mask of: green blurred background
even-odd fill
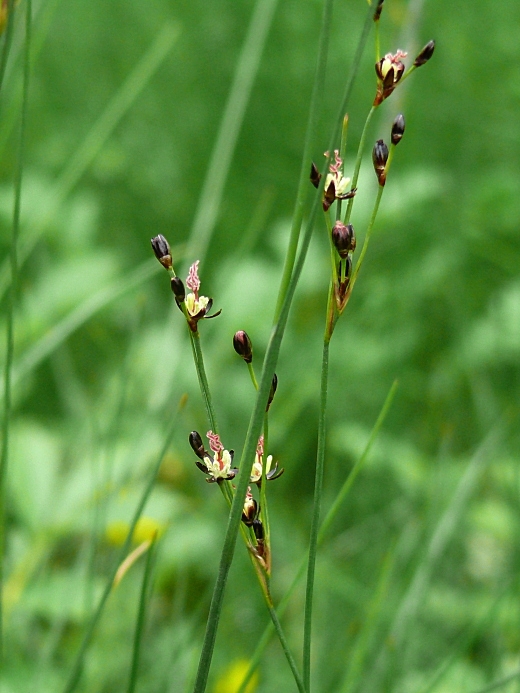
[[[240,452],[254,396],[244,365],[232,350],[231,337],[238,328],[249,331],[259,364],[268,339],[296,190],[316,56],[322,2],[315,0],[258,0],[262,12],[275,11],[242,121],[233,115],[225,135],[238,135],[214,223],[206,205],[217,178],[206,180],[210,161],[255,3],[230,1],[43,0],[35,3],[33,57],[29,104],[20,249],[22,264],[16,320],[15,390],[8,481],[6,580],[4,598],[6,659],[0,691],[58,691],[63,688],[83,634],[182,395],[188,395],[136,541],[162,529],[154,566],[138,691],[191,691],[227,517],[224,500],[197,470],[187,441],[190,429],[207,430],[188,341],[165,275],[150,254],[149,238],[162,232],[176,249],[177,267],[183,278],[206,233],[212,238],[200,268],[204,291],[223,315],[201,326],[202,342],[224,443]],[[399,378],[398,394],[367,465],[354,486],[318,562],[314,665],[315,693],[474,692],[520,667],[518,414],[520,337],[519,48],[520,5],[512,0],[503,3],[387,0],[382,18],[381,51],[409,50],[412,56],[432,37],[438,42],[434,58],[384,103],[372,123],[353,221],[361,240],[377,187],[369,159],[372,142],[388,135],[389,123],[402,109],[408,126],[393,163],[374,237],[353,298],[332,342],[328,446],[324,504],[327,509],[362,450],[393,380]],[[287,471],[269,486],[274,558],[273,591],[278,600],[289,585],[307,545],[312,494],[322,334],[329,267],[326,233],[320,218],[293,308],[278,367],[279,389],[272,409],[270,451]],[[143,564],[141,558],[111,596],[87,657],[78,691],[126,691]],[[234,693],[228,669],[249,658],[268,618],[242,544],[232,568],[208,691]],[[0,108],[0,212],[2,255],[8,257],[21,85],[24,4],[21,0]],[[365,0],[337,1],[320,139],[313,156],[321,165],[366,9]],[[374,92],[373,43],[369,41],[350,110],[350,164]],[[264,655],[256,684],[258,693],[295,689],[277,642]],[[293,649],[300,652],[303,593],[297,592],[284,619]],[[520,692],[520,678],[501,689]],[[3,264],[2,297],[8,275]]]

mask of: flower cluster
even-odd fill
[[[340,156],[339,150],[334,150],[334,163],[329,164],[329,172],[326,177],[324,188],[324,195],[322,203],[324,211],[327,211],[335,200],[344,200],[352,197],[356,194],[356,189],[347,190],[352,179],[343,176],[343,161]],[[310,179],[314,187],[318,188],[321,179],[321,175],[314,163],[312,163]],[[329,157],[329,152],[325,152],[323,156]]]
[[[232,467],[234,454],[233,450],[226,450],[220,440],[219,436],[211,431],[207,433],[211,453],[205,450],[200,434],[196,431],[192,431],[189,437],[189,441],[192,448],[198,458],[195,465],[204,473],[210,477],[206,479],[209,483],[220,482],[224,480],[230,480],[234,478],[238,472],[238,469]]]
[[[151,239],[152,248],[156,257],[161,264],[171,275],[170,284],[177,304],[181,311],[184,312],[189,326],[193,332],[197,332],[198,326],[198,321],[204,318],[213,318],[220,314],[220,310],[212,315],[208,315],[213,303],[213,299],[199,294],[200,282],[198,271],[199,261],[194,262],[189,269],[186,285],[191,291],[186,295],[185,285],[179,277],[175,275],[169,243],[163,235],[159,235]]]
[[[250,479],[251,483],[255,483],[259,486],[261,485],[264,460],[264,437],[260,436],[257,447],[255,458],[253,465]],[[272,480],[278,478],[283,474],[284,468],[278,469],[277,462],[272,470],[271,467],[273,458],[270,454],[265,461],[265,475],[267,480]]]
[[[405,70],[405,66],[401,59],[406,57],[407,53],[398,49],[395,54],[388,53],[374,65],[378,79],[377,86],[376,96],[374,100],[374,106],[377,106],[391,94],[401,79]]]

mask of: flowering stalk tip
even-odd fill
[[[252,344],[248,334],[244,331],[241,330],[236,332],[233,338],[233,345],[234,349],[239,356],[241,356],[246,363],[251,363],[253,356]]]
[[[168,270],[172,268],[172,261],[171,252],[169,244],[167,240],[163,235],[160,234],[155,237],[151,239],[151,245],[155,255],[158,261]]]
[[[423,48],[420,52],[415,59],[413,63],[414,67],[419,67],[423,65],[430,60],[434,52],[435,48],[435,40],[430,40]]]
[[[213,456],[204,449],[203,443],[200,434],[196,431],[191,431],[189,438],[190,445],[199,459],[194,464],[204,473],[208,475],[207,481],[211,483],[226,480],[230,480],[234,478],[238,472],[238,469],[232,467],[234,452],[233,450],[226,450],[220,440],[219,436],[211,431],[208,431],[207,435]]]
[[[391,94],[401,79],[405,70],[405,66],[401,59],[406,57],[407,53],[398,49],[395,54],[388,53],[374,65],[378,79],[376,95],[373,106],[377,106]]]
[[[381,138],[375,143],[372,154],[374,169],[376,173],[378,180],[380,186],[384,186],[386,181],[386,164],[388,160],[389,151],[387,146]]]
[[[185,296],[185,303],[187,314],[188,323],[190,328],[193,332],[197,331],[198,321],[204,318],[212,318],[217,316],[221,313],[221,309],[212,315],[207,315],[213,306],[213,299],[205,296],[199,295],[200,281],[198,274],[198,268],[199,262],[197,259],[190,267],[186,283],[187,287],[192,291]]]

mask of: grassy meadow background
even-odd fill
[[[258,0],[265,14],[274,13],[242,119],[233,111],[223,144],[236,143],[221,195],[206,175],[255,4],[251,1],[35,0],[31,76],[25,156],[11,443],[9,463],[4,599],[5,656],[0,691],[54,693],[64,688],[88,621],[102,592],[133,513],[174,417],[176,430],[135,537],[138,543],[159,529],[137,689],[143,693],[191,691],[228,514],[220,494],[196,469],[187,434],[207,429],[185,326],[148,240],[160,232],[173,244],[180,276],[200,254],[202,287],[223,315],[201,326],[201,337],[224,444],[240,452],[254,396],[245,366],[232,350],[232,333],[247,329],[259,364],[268,340],[296,190],[315,63],[321,8],[319,0]],[[381,51],[410,50],[412,56],[432,37],[438,44],[433,59],[385,102],[373,120],[352,223],[361,239],[376,190],[369,149],[402,110],[408,127],[394,158],[374,236],[354,296],[332,339],[325,511],[362,451],[392,382],[399,379],[397,396],[368,461],[335,522],[317,565],[314,683],[315,693],[476,693],[520,668],[520,528],[519,501],[520,290],[519,3],[509,0],[500,3],[386,0],[381,23]],[[292,310],[277,370],[280,385],[272,408],[270,451],[286,473],[269,487],[274,551],[273,592],[278,601],[290,583],[307,545],[313,484],[322,332],[329,271],[327,239],[321,217]],[[111,595],[87,656],[77,691],[92,693],[126,692],[144,559],[138,561]],[[244,549],[239,541],[229,581],[208,691],[233,693],[230,671],[249,658],[269,618]],[[0,196],[2,317],[5,313],[14,172],[19,119],[25,0],[20,1],[10,62],[0,97]],[[337,0],[320,141],[313,158],[321,164],[366,9],[365,0]],[[351,158],[374,94],[373,42],[369,41],[353,97],[349,132]],[[279,645],[274,640],[264,656],[253,689],[260,693],[296,690]],[[284,620],[294,652],[301,653],[302,589],[293,598]],[[506,693],[520,692],[520,677],[500,688]],[[252,60],[244,62],[244,80],[255,73]]]

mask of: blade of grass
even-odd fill
[[[64,693],[71,693],[75,690],[80,678],[84,657],[112,589],[118,568],[127,556],[131,544],[134,531],[154,486],[162,461],[170,445],[177,422],[177,416],[184,403],[182,399],[165,437],[164,442],[140,499],[129,527],[128,535],[117,557],[109,576],[103,593],[97,607],[86,628],[80,647],[76,656],[69,676],[63,689]]]
[[[355,690],[359,682],[361,673],[368,654],[370,644],[374,634],[378,619],[388,593],[390,577],[395,562],[396,554],[396,544],[394,543],[393,547],[388,551],[383,564],[376,589],[369,605],[366,617],[363,621],[363,628],[349,656],[349,663],[345,679],[340,689],[340,693],[350,693]]]
[[[502,429],[498,424],[488,435],[474,454],[459,482],[443,514],[440,518],[432,534],[423,556],[418,564],[414,575],[409,586],[402,599],[390,628],[390,637],[395,644],[392,652],[397,653],[403,646],[406,636],[410,630],[410,624],[416,613],[426,592],[431,573],[451,539],[454,533],[469,499],[485,466],[488,463],[492,450],[496,448]],[[372,669],[373,673],[368,686],[377,690],[380,678],[386,668],[388,653],[382,649],[377,658]]]
[[[11,278],[7,318],[6,343],[6,358],[4,374],[4,408],[2,426],[2,444],[0,460],[0,663],[4,655],[3,606],[4,564],[6,532],[6,486],[9,457],[9,443],[11,416],[12,369],[14,352],[14,331],[15,309],[18,279],[18,239],[19,235],[24,156],[30,72],[30,62],[32,10],[32,0],[27,0],[26,10],[24,60],[23,73],[23,94],[16,169],[14,185],[14,202],[10,252],[10,260]],[[13,2],[8,5],[9,13],[7,31],[2,59],[0,78],[0,85],[3,78],[11,36],[14,17]]]
[[[320,388],[320,406],[318,424],[318,438],[316,459],[314,493],[313,507],[309,543],[307,574],[304,615],[303,654],[303,662],[304,682],[307,693],[311,692],[311,655],[312,633],[312,616],[316,561],[322,496],[325,459],[326,431],[326,408],[328,396],[329,358],[329,348],[335,322],[333,287],[331,283],[327,304],[326,315],[326,324],[324,336]],[[371,21],[378,6],[374,10],[371,6],[367,15],[362,34],[367,39]],[[336,125],[335,140],[340,139],[340,134],[343,130],[345,107],[341,113]],[[319,185],[320,200],[323,186]],[[355,277],[353,276],[350,291],[352,290]],[[349,82],[347,89],[348,94],[352,82]],[[329,152],[333,151],[333,144],[330,145]],[[327,179],[322,174],[322,183]],[[373,220],[378,210],[376,205]],[[362,149],[363,136],[359,145]],[[361,58],[361,51],[356,57]],[[353,182],[354,188],[356,183],[354,177]],[[368,122],[373,109],[369,113]],[[363,133],[367,132],[365,127]]]
[[[148,550],[144,571],[139,604],[134,640],[130,678],[128,689],[128,693],[135,693],[139,663],[139,658],[143,632],[150,579],[152,572],[152,563],[155,553],[155,548],[157,536],[155,536]]]
[[[195,257],[203,263],[218,217],[223,195],[224,188],[229,172],[247,106],[249,102],[253,85],[256,78],[278,0],[258,0],[255,6],[241,52],[237,64],[233,80],[203,185],[204,194],[199,197],[199,201],[190,232],[186,257],[188,261]]]
[[[41,363],[77,330],[97,313],[125,294],[141,285],[159,271],[158,263],[147,260],[136,268],[111,284],[103,288],[75,308],[26,351],[16,362],[13,371],[12,384],[15,385]]]
[[[472,625],[459,637],[457,642],[450,648],[450,654],[438,667],[426,685],[422,687],[418,693],[432,693],[458,658],[464,655],[475,641],[484,634],[489,632],[489,630],[497,620],[498,612],[502,601],[509,591],[511,586],[508,584],[496,598],[493,603],[479,619],[477,623]]]
[[[48,33],[53,16],[58,6],[64,0],[48,0],[42,5],[34,9],[32,13],[33,17],[32,44],[31,54],[33,63],[37,63],[38,58]],[[20,89],[14,88],[15,93],[10,95],[9,103],[7,109],[3,112],[2,119],[2,128],[0,134],[0,154],[2,154],[6,145],[9,140],[17,120],[17,116],[20,111],[23,95],[23,88]],[[17,46],[13,48],[12,64],[16,64],[17,58]]]
[[[264,360],[262,372],[254,408],[252,413],[236,480],[236,491],[230,511],[219,568],[209,612],[205,636],[193,693],[204,693],[209,673],[227,578],[233,557],[244,501],[249,481],[250,472],[263,423],[265,410],[283,336],[296,286],[304,264],[318,207],[316,197],[296,267],[287,286],[282,282],[278,302],[282,306],[273,328]],[[327,56],[330,31],[330,20],[332,9],[332,0],[325,0],[317,70],[315,80],[324,80],[324,71],[321,67]],[[311,111],[316,111],[319,105],[315,99],[311,104]],[[316,115],[312,112],[309,121],[310,125],[315,122]],[[323,88],[319,84],[318,93]]]
[[[26,224],[31,230],[31,236],[26,238],[20,250],[20,265],[26,260],[50,222],[55,216],[61,205],[93,161],[120,121],[130,108],[174,45],[180,33],[179,25],[167,24],[158,34],[151,46],[113,97],[105,110],[93,126],[63,171],[50,195],[45,209],[36,209]],[[0,272],[0,298],[8,285],[8,268],[3,266]]]
[[[307,254],[319,206],[320,189],[314,199],[296,263],[288,284],[282,281],[278,303],[281,307],[278,318],[274,324],[264,360],[261,379],[245,442],[240,464],[240,471],[236,479],[236,493],[231,508],[216,582],[210,607],[205,637],[193,693],[203,693],[206,687],[227,578],[232,560],[244,501],[249,479],[249,471],[253,462],[258,438],[261,432],[263,417],[291,305]],[[348,104],[364,47],[367,39],[374,10],[370,6],[353,62],[336,128],[331,138],[332,144],[338,139],[344,113]],[[332,6],[331,0],[325,1],[316,79],[324,77],[319,67],[328,45],[327,22]],[[312,101],[311,108],[317,109],[319,104]],[[309,123],[313,123],[315,118],[309,117]],[[324,182],[323,176],[320,186],[322,191]],[[300,185],[308,182],[302,178]]]
[[[396,393],[398,383],[395,380],[391,387],[364,449],[361,455],[349,473],[323,521],[318,534],[318,546],[321,546],[331,525],[345,500],[354,482],[364,465],[391,406]],[[237,693],[244,693],[251,676],[258,665],[263,652],[273,634],[273,625],[268,623],[250,660],[249,669]],[[305,572],[306,558],[304,558],[290,586],[281,601],[277,610],[277,614],[281,617],[299,581]]]

